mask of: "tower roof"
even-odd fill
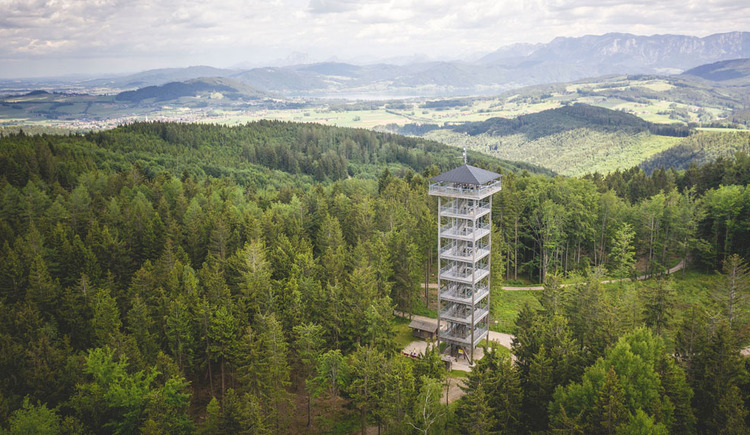
[[[466,164],[464,165],[431,178],[431,181],[456,183],[476,185],[482,185],[501,177],[501,175],[494,172],[472,166]]]

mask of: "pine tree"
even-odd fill
[[[547,426],[547,408],[552,396],[555,385],[553,377],[554,373],[553,361],[547,356],[547,352],[544,345],[541,345],[539,350],[533,357],[530,364],[528,378],[522,383],[524,394],[524,399],[522,411],[526,422],[529,426],[529,430],[533,432],[545,430]]]
[[[259,316],[259,328],[257,348],[259,353],[257,357],[261,360],[256,362],[256,374],[260,391],[259,397],[264,408],[264,413],[269,420],[273,421],[276,431],[283,431],[287,420],[282,418],[282,407],[291,405],[289,394],[286,389],[290,384],[290,369],[288,357],[288,348],[282,328],[275,315],[271,314]]]
[[[739,388],[734,384],[724,391],[716,405],[715,411],[711,418],[709,426],[719,434],[736,435],[747,434],[750,429],[746,422],[748,411],[743,402]]]
[[[616,278],[624,279],[632,276],[635,271],[635,251],[633,245],[635,234],[631,226],[627,223],[623,223],[613,237],[610,255],[611,267],[613,274]]]
[[[317,398],[324,390],[330,399],[335,403],[341,389],[346,383],[349,371],[349,367],[340,350],[336,349],[327,351],[320,356],[317,361],[316,374],[312,381],[314,394]]]
[[[295,349],[302,365],[302,378],[306,381],[308,395],[307,400],[307,426],[310,427],[312,422],[311,416],[312,398],[314,383],[311,382],[315,367],[320,355],[323,344],[322,329],[320,325],[311,323],[295,326],[293,330],[297,337],[294,343]]]
[[[360,411],[360,422],[362,435],[364,435],[367,427],[368,413],[372,406],[377,400],[382,388],[383,370],[386,361],[384,355],[372,346],[359,346],[355,352],[350,356],[351,379],[347,387],[348,393],[352,399],[352,404]]]
[[[489,398],[488,403],[492,417],[496,423],[491,430],[512,433],[518,432],[521,428],[521,408],[524,393],[521,387],[518,373],[511,359],[507,355],[502,355],[495,350],[487,348],[483,358],[479,360],[466,381],[466,386],[461,388],[467,393],[458,408],[466,407],[466,403],[476,403],[476,399],[472,397],[477,389],[479,384],[483,385],[483,393]],[[458,415],[464,416],[459,418],[459,424],[462,428],[471,426],[471,422],[467,420],[467,411],[461,410]]]
[[[496,421],[493,415],[492,410],[489,404],[490,400],[486,392],[483,382],[478,382],[474,387],[472,394],[464,396],[460,405],[459,411],[457,415],[456,429],[462,433],[482,435],[487,435],[495,432]]]
[[[611,435],[615,434],[619,426],[625,423],[630,415],[626,407],[623,388],[615,371],[614,366],[610,366],[606,376],[604,384],[600,389],[599,394],[589,415],[589,425],[592,433]]]
[[[36,304],[42,312],[49,317],[56,311],[60,295],[60,291],[58,283],[54,281],[48,272],[47,264],[41,255],[36,255],[33,259],[30,267],[28,279],[28,289],[26,295],[27,301]]]
[[[93,315],[92,324],[92,330],[98,346],[116,346],[120,338],[122,324],[119,309],[116,301],[111,295],[108,288],[99,289],[91,301]]]
[[[729,323],[730,330],[737,331],[748,322],[748,299],[750,296],[750,270],[741,257],[736,254],[732,254],[724,262],[722,273],[722,279],[718,287],[714,293],[715,297],[721,305],[724,315]]]
[[[644,320],[646,325],[654,329],[655,333],[660,336],[663,329],[667,327],[671,318],[673,315],[672,311],[675,304],[675,294],[671,279],[658,279],[653,286],[645,286],[642,294],[644,309]]]
[[[158,350],[158,345],[156,336],[153,332],[154,322],[148,306],[140,296],[136,295],[132,300],[131,307],[127,315],[127,330],[134,338],[143,356],[153,363],[153,359],[156,355]]]
[[[223,410],[218,419],[218,433],[235,434],[249,434],[260,435],[271,433],[264,420],[261,411],[261,406],[258,399],[248,393],[240,396],[231,388],[226,391]],[[216,418],[210,414],[212,425]],[[212,415],[216,408],[212,408]]]
[[[238,338],[238,327],[236,319],[225,306],[221,306],[213,311],[208,328],[209,347],[211,354],[211,358],[219,361],[221,374],[221,385],[222,399],[226,390],[226,383],[225,376],[227,360],[231,360]]]

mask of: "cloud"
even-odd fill
[[[315,59],[369,60],[416,55],[445,59],[462,57],[475,52],[488,52],[516,42],[547,42],[558,36],[576,36],[614,32],[644,34],[667,33],[705,35],[734,30],[750,30],[750,15],[745,0],[665,0],[658,2],[643,0],[464,0],[307,0],[129,0],[0,0],[0,76],[19,76],[47,64],[56,72],[75,72],[77,67],[97,72],[130,64],[134,69],[202,64],[228,66],[242,63],[267,64],[296,52],[304,53]]]
[[[308,7],[309,12],[316,14],[322,14],[339,13],[354,10],[362,3],[355,0],[311,0]]]

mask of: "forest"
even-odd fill
[[[235,127],[169,123],[137,123],[98,133],[62,135],[10,133],[0,140],[0,433],[185,433],[353,433],[373,428],[382,433],[502,433],[747,434],[750,403],[750,363],[739,351],[750,342],[750,243],[750,155],[740,154],[683,170],[657,168],[649,175],[639,168],[567,178],[530,166],[516,165],[469,152],[469,163],[502,173],[503,190],[493,200],[493,302],[512,300],[500,285],[545,283],[532,302],[518,307],[511,352],[493,344],[463,381],[462,398],[447,405],[441,397],[449,374],[434,349],[416,360],[402,355],[395,335],[402,322],[393,311],[430,315],[430,299],[422,283],[435,280],[437,201],[426,194],[430,177],[460,164],[460,150],[417,138],[308,124],[263,121]],[[627,278],[646,273],[660,276],[646,281],[601,284],[605,278]],[[683,260],[689,270],[668,276],[660,274]]]

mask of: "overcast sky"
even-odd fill
[[[714,33],[750,30],[750,7],[747,0],[436,0],[199,0],[0,0],[0,77],[20,77],[133,72],[152,68],[209,65],[220,67],[272,65],[289,58],[314,61],[337,60],[361,63],[411,56],[450,60],[490,52],[502,46],[520,42],[547,42],[556,37],[623,32],[645,35],[670,33],[704,36]]]

